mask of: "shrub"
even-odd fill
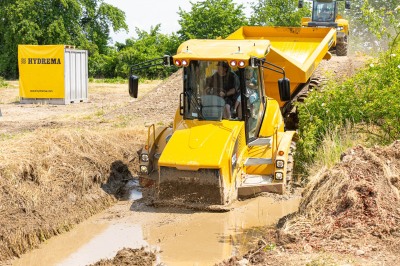
[[[304,162],[308,163],[313,161],[317,150],[327,132],[332,129],[338,127],[342,127],[349,123],[352,126],[364,122],[380,129],[369,132],[372,134],[378,134],[379,142],[383,144],[391,142],[396,139],[400,138],[400,49],[382,54],[377,60],[351,78],[341,84],[329,83],[323,92],[312,92],[304,103],[299,106],[299,113],[300,121],[299,128],[301,139],[298,144],[298,159]]]

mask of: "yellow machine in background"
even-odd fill
[[[346,56],[348,49],[349,24],[348,20],[344,19],[341,15],[338,14],[338,1],[344,1],[344,0],[313,0],[312,11],[312,17],[302,18],[301,23],[302,27],[308,27],[333,28],[337,30],[337,33],[335,43],[332,47],[332,50],[335,50],[337,56]],[[345,0],[345,7],[346,9],[350,9],[350,0]],[[303,7],[304,2],[303,0],[299,0],[298,5],[299,9]]]
[[[287,184],[292,178],[294,149],[297,136],[295,130],[287,130],[282,112],[286,112],[299,92],[309,80],[311,75],[321,60],[330,58],[329,50],[335,36],[335,29],[254,27],[242,27],[224,40],[190,40],[181,44],[174,57],[165,56],[165,63],[183,67],[183,87],[180,95],[179,104],[172,127],[162,127],[150,126],[148,130],[148,141],[140,152],[140,180],[143,185],[154,185],[156,189],[155,197],[159,200],[174,200],[185,204],[198,203],[209,205],[227,205],[241,196],[247,196],[262,192],[284,193]],[[233,93],[219,91],[213,92],[210,80],[225,68],[231,79],[227,83],[236,88],[237,94],[233,101],[225,96]],[[130,95],[137,98],[138,84],[138,77],[131,75],[129,82]],[[140,69],[142,65],[136,65],[133,69]]]

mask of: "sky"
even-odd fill
[[[176,32],[180,29],[180,25],[178,24],[179,14],[178,16],[179,7],[186,11],[191,11],[191,5],[189,0],[111,0],[105,0],[103,1],[118,8],[125,12],[126,19],[129,29],[129,33],[126,33],[124,30],[117,33],[110,33],[113,43],[117,42],[124,43],[126,39],[135,36],[135,29],[136,27],[142,30],[149,31],[151,27],[161,23],[161,33],[167,34],[171,34],[172,32]],[[249,3],[253,0],[234,0],[233,2],[240,4],[248,8],[244,11],[247,16],[250,14]],[[194,0],[190,1],[194,3],[200,1]]]

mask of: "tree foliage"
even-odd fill
[[[184,40],[196,38],[201,39],[213,39],[219,37],[225,38],[231,33],[243,25],[247,24],[247,20],[243,10],[243,5],[237,5],[231,0],[206,0],[193,3],[194,2],[189,2],[192,4],[191,11],[187,12],[180,8],[178,13],[180,17],[179,22],[181,28],[178,32],[180,38]]]
[[[110,29],[116,31],[128,28],[125,22],[125,13],[115,7],[105,3],[101,0],[7,0],[0,2],[0,46],[1,53],[0,56],[0,75],[10,78],[17,78],[17,46],[20,44],[32,44],[36,45],[57,44],[64,44],[73,45],[84,49],[88,49],[90,53],[105,53],[108,48]]]
[[[116,43],[116,50],[114,50],[108,54],[98,54],[92,57],[89,67],[90,75],[98,77],[115,77],[117,76],[126,78],[130,70],[130,66],[136,64],[157,58],[163,57],[165,54],[174,55],[180,43],[179,37],[175,34],[167,35],[160,33],[161,25],[159,24],[151,28],[149,32],[136,28],[136,32],[137,38],[130,38],[125,41],[125,43]],[[155,67],[134,72],[146,78],[163,78],[170,74],[173,69],[158,67]]]
[[[301,26],[301,17],[306,17],[311,15],[310,7],[307,2],[302,9],[297,9],[298,4],[298,0],[260,0],[251,7],[253,12],[249,22],[253,25],[276,26]]]

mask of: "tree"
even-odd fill
[[[7,0],[0,2],[0,48],[2,52],[0,54],[0,76],[4,76],[8,78],[15,78],[18,76],[17,65],[17,48],[19,44],[34,44],[38,45],[55,44],[65,44],[74,45],[79,48],[88,49],[90,54],[98,52],[105,53],[108,49],[107,45],[109,40],[110,26],[115,31],[128,28],[125,22],[125,14],[117,8],[105,3],[101,0]]]
[[[232,0],[206,0],[194,3],[190,2],[192,6],[191,11],[187,12],[180,8],[178,12],[180,18],[178,21],[181,27],[181,28],[178,32],[180,38],[184,40],[196,38],[203,39],[213,39],[217,37],[226,37],[231,33],[240,27],[248,23],[243,10],[243,5],[235,5]]]
[[[301,18],[304,17],[311,16],[311,11],[308,5],[306,5],[300,9],[297,8],[298,4],[298,0],[260,0],[251,7],[253,10],[252,15],[249,22],[253,25],[278,26],[301,26]]]

